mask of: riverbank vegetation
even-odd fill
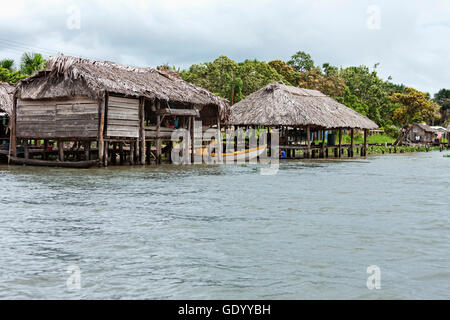
[[[385,133],[385,137],[377,135],[371,137],[371,143],[379,143],[390,142],[391,138],[399,136],[401,129],[405,127],[412,122],[426,122],[437,125],[444,125],[450,115],[450,89],[442,89],[432,97],[429,93],[425,93],[401,84],[394,83],[392,78],[382,79],[378,74],[379,65],[375,64],[372,68],[364,65],[343,67],[334,66],[329,63],[317,65],[311,56],[303,51],[298,51],[287,62],[277,58],[268,62],[250,58],[239,63],[225,56],[221,56],[212,61],[195,64],[184,70],[166,65],[156,67],[160,69],[168,69],[177,71],[183,79],[208,90],[219,96],[228,99],[232,105],[238,102],[272,82],[277,81],[293,86],[318,90],[375,121]],[[18,66],[12,59],[0,59],[0,80],[12,84],[44,68],[46,62],[40,53],[24,53]]]

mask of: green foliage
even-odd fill
[[[6,69],[10,72],[12,73],[16,71],[14,65],[14,60],[10,59],[2,59],[4,60],[0,60],[0,68],[2,68]]]
[[[20,70],[23,74],[30,75],[31,75],[40,70],[44,69],[46,65],[46,61],[43,58],[41,54],[37,53],[25,53],[22,55],[21,62]]]
[[[302,51],[298,51],[300,52],[295,53],[287,63],[288,65],[292,66],[295,71],[300,72],[304,72],[312,70],[315,66],[314,67],[314,62],[309,54],[306,53]]]
[[[250,94],[262,88],[268,84],[275,81],[284,81],[285,79],[271,66],[267,63],[256,60],[247,60],[239,64],[225,56],[221,56],[212,62],[208,62],[196,65],[192,65],[188,70],[184,70],[180,72],[180,76],[186,81],[193,83],[210,91],[217,95],[225,98],[234,103],[238,102]]]
[[[339,71],[339,76],[343,79],[349,90],[342,99],[343,103],[359,112],[364,114],[381,126],[391,125],[394,111],[398,106],[390,99],[391,94],[402,90],[402,86],[397,86],[378,77],[375,66],[374,70],[370,71],[368,67],[363,66],[357,67],[348,67]]]
[[[28,76],[24,75],[20,72],[16,71],[17,72],[12,72],[9,70],[4,68],[0,68],[0,82],[6,82],[13,85],[17,83],[18,81],[27,77]]]
[[[443,124],[449,119],[450,109],[450,90],[448,89],[441,89],[436,95],[435,93],[434,100],[435,102],[440,105],[440,109],[441,117],[442,121],[440,122]]]
[[[391,96],[392,101],[400,104],[400,107],[395,110],[394,115],[394,120],[398,121],[398,123],[405,127],[414,122],[422,122],[435,117],[439,119],[439,106],[436,102],[429,100],[429,95],[412,88],[407,88],[405,93],[396,93]]]
[[[294,86],[298,86],[299,80],[299,73],[295,71],[293,67],[289,65],[285,62],[281,60],[273,60],[268,63],[276,72],[284,78],[287,83],[286,84]]]

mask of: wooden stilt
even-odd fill
[[[367,156],[368,139],[368,131],[366,128],[364,131],[364,157]]]
[[[98,138],[98,153],[100,165],[103,162],[104,158],[104,151],[105,153],[104,146],[105,146],[104,139],[104,128],[105,120],[106,100],[106,93],[105,95],[105,99],[103,100],[99,100],[99,108],[100,120]]]
[[[349,157],[353,157],[354,156],[353,152],[354,148],[354,129],[352,129],[350,130],[351,138],[351,143],[349,153]]]
[[[307,126],[306,129],[307,133],[306,131],[307,137],[307,144],[306,157],[307,159],[311,157],[311,135],[310,126]]]
[[[146,147],[145,126],[145,102],[144,98],[140,98],[139,109],[139,140],[140,146],[139,145],[140,164],[145,166],[146,162]]]
[[[340,158],[342,155],[342,138],[343,134],[342,129],[339,129],[339,144],[338,157]]]
[[[324,158],[325,158],[325,153],[326,143],[325,139],[326,141],[326,131],[324,130],[322,130],[322,152],[321,157]]]
[[[59,140],[58,141],[58,148],[59,160],[60,162],[64,162],[65,161],[64,156],[64,142]]]
[[[157,115],[157,121],[156,140],[156,164],[159,165],[161,164],[162,146],[162,141],[160,136],[161,126],[161,116],[159,115]],[[160,101],[157,101],[156,105],[156,109],[159,110],[160,110]]]
[[[26,138],[24,141],[23,139],[24,155],[25,159],[29,159],[29,142]]]
[[[146,144],[146,148],[145,146],[144,150],[146,153],[145,157],[144,164],[146,163],[150,165],[151,163],[151,142],[147,141]]]
[[[135,143],[136,142],[132,141],[130,143],[130,152],[129,161],[130,165],[134,165],[135,149]]]
[[[111,159],[111,163],[112,165],[116,165],[117,159],[117,143],[115,142],[113,142],[112,145]]]
[[[109,142],[104,142],[104,167],[108,167],[108,162],[109,146]]]
[[[87,142],[85,142],[84,146],[85,156],[85,160],[88,161],[90,160],[91,143],[90,141],[89,141]]]
[[[120,165],[123,165],[125,161],[124,152],[123,148],[124,144],[125,143],[121,142],[119,144],[119,151],[120,161]]]

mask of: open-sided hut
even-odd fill
[[[328,150],[325,144],[325,131],[339,130],[339,144],[342,145],[342,134],[344,129],[351,132],[352,141],[349,151],[349,156],[353,156],[353,133],[355,129],[364,131],[365,140],[364,145],[361,149],[364,155],[367,148],[367,139],[368,131],[379,128],[376,123],[364,116],[316,90],[312,90],[284,85],[276,82],[270,84],[236,104],[230,107],[230,116],[228,124],[238,126],[254,127],[258,126],[275,127],[281,131],[280,150],[286,149],[289,154],[292,150],[305,149],[305,157],[310,157],[311,145],[311,136],[322,136],[321,155],[325,157]],[[305,137],[306,146],[295,145],[293,137],[297,135]],[[339,146],[339,157],[343,151]]]
[[[8,84],[9,83],[0,82],[0,150],[5,150],[4,145],[9,143],[10,125],[10,118],[12,113],[13,107],[13,99],[14,87]]]
[[[13,141],[24,142],[25,158],[29,158],[28,144],[30,140],[45,140],[45,151],[49,140],[59,142],[59,162],[65,161],[64,152],[69,153],[67,141],[74,143],[70,148],[70,152],[76,149],[84,150],[84,161],[91,161],[91,146],[97,146],[100,163],[108,164],[108,155],[114,154],[110,159],[115,164],[117,152],[121,155],[121,164],[128,155],[130,163],[134,163],[137,157],[142,164],[149,162],[152,154],[157,163],[161,162],[162,146],[163,141],[170,141],[171,133],[176,127],[192,129],[194,118],[200,118],[205,125],[219,125],[225,119],[227,112],[227,102],[204,89],[184,81],[175,72],[144,68],[125,66],[110,62],[61,56],[50,58],[47,63],[47,68],[28,78],[19,82],[15,96],[13,130]]]

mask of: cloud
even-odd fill
[[[18,59],[23,51],[38,51],[51,55],[61,52],[67,54],[115,61],[120,63],[144,66],[154,66],[166,63],[187,68],[190,64],[210,61],[223,54],[238,61],[255,58],[263,60],[287,59],[297,51],[302,50],[311,54],[318,65],[327,62],[339,66],[344,66],[365,64],[369,66],[380,63],[379,72],[383,77],[392,76],[394,81],[433,93],[443,87],[450,88],[450,75],[445,71],[450,55],[450,4],[447,0],[424,1],[393,1],[377,0],[349,1],[343,0],[329,1],[321,0],[277,1],[273,0],[221,1],[210,0],[120,1],[106,1],[16,0],[2,3],[2,18],[0,22],[0,57],[11,57]],[[80,10],[80,29],[69,29],[66,24],[70,14],[68,8],[78,6]],[[368,29],[368,6],[374,6],[379,9],[380,29]]]

